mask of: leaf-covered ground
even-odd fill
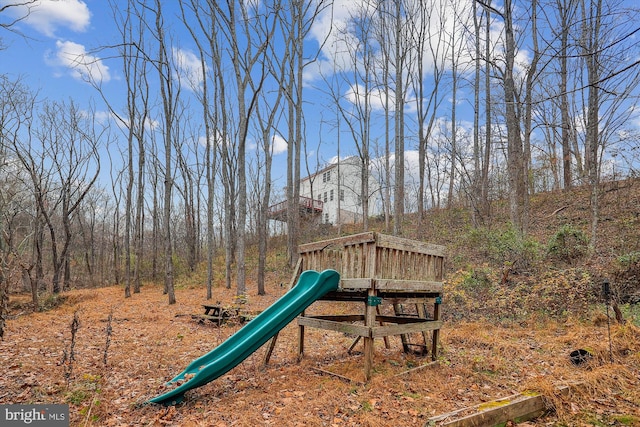
[[[434,416],[525,391],[541,391],[554,411],[550,416],[527,425],[640,425],[640,331],[630,321],[623,325],[611,324],[611,352],[604,308],[591,319],[554,321],[535,316],[526,321],[500,323],[447,321],[441,335],[441,347],[437,363],[415,370],[431,360],[402,353],[399,337],[391,337],[389,349],[382,340],[376,341],[374,378],[365,385],[360,343],[351,356],[347,351],[354,339],[336,332],[307,329],[304,360],[297,362],[297,327],[294,321],[281,332],[269,365],[263,366],[264,346],[228,374],[196,390],[188,392],[183,404],[167,408],[144,403],[165,390],[164,382],[183,370],[190,361],[214,348],[241,326],[235,323],[219,327],[194,321],[190,314],[203,313],[204,289],[178,289],[177,304],[169,306],[160,288],[148,286],[128,300],[120,287],[71,291],[63,294],[64,301],[50,311],[30,313],[13,294],[4,342],[0,342],[0,403],[70,403],[71,425],[119,426],[142,425],[197,426],[421,426]],[[266,297],[251,295],[242,310],[262,311],[285,291],[283,286],[268,287]],[[356,312],[358,305],[315,303],[309,311],[326,314]],[[577,348],[588,349],[595,357],[584,366],[574,367],[567,355]],[[213,300],[232,306],[233,292],[216,287]],[[569,396],[555,396],[557,386],[574,384]],[[75,315],[80,323],[73,338],[72,324]],[[353,381],[322,373],[329,370]]]

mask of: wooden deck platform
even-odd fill
[[[291,283],[295,283],[297,277],[302,271],[311,269],[321,271],[325,269],[335,269],[342,275],[339,289],[326,295],[322,300],[354,302],[354,315],[333,315],[307,316],[303,313],[298,319],[299,329],[299,358],[304,356],[304,333],[306,327],[310,327],[349,333],[364,341],[364,368],[366,380],[370,380],[373,362],[374,339],[397,335],[401,336],[405,352],[415,344],[408,339],[411,334],[421,334],[425,343],[419,346],[430,352],[432,360],[436,360],[439,335],[442,324],[440,317],[440,306],[443,294],[444,247],[427,243],[371,232],[301,245],[299,249],[300,258]],[[381,308],[386,305],[392,307],[393,315],[383,315]],[[415,308],[410,316],[406,313],[409,306]]]

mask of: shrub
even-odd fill
[[[495,265],[501,267],[508,266],[509,270],[514,271],[518,271],[529,268],[532,264],[540,258],[540,245],[534,240],[515,229],[511,223],[506,228],[492,230],[484,228],[480,228],[472,229],[469,234],[469,244],[482,249],[483,255]]]
[[[547,254],[550,258],[565,262],[572,265],[587,254],[589,250],[589,239],[583,231],[575,228],[569,224],[565,224],[553,235],[548,244],[547,250]]]
[[[613,274],[611,290],[615,299],[622,303],[630,303],[635,304],[640,303],[640,251],[636,251],[618,256],[613,267]]]

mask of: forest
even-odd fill
[[[541,193],[531,198],[531,225],[527,241],[520,240],[512,228],[474,229],[469,209],[429,210],[425,219],[432,225],[424,239],[446,246],[446,266],[442,309],[443,323],[435,365],[429,356],[404,352],[399,337],[375,340],[373,375],[367,383],[364,378],[362,347],[352,335],[307,328],[304,359],[297,360],[298,328],[294,321],[281,331],[269,363],[265,365],[266,344],[224,376],[186,394],[184,403],[168,407],[144,403],[169,389],[164,384],[193,360],[217,347],[244,325],[236,317],[221,325],[196,320],[207,302],[248,313],[261,313],[285,292],[292,273],[288,266],[285,235],[270,240],[265,295],[259,295],[253,285],[242,303],[224,285],[224,276],[218,276],[211,301],[207,299],[205,268],[176,282],[177,304],[167,304],[162,283],[145,282],[140,293],[125,299],[122,285],[72,289],[42,300],[35,312],[28,293],[11,293],[7,307],[5,335],[0,344],[0,404],[62,403],[69,405],[71,425],[282,426],[436,426],[500,406],[498,402],[524,396],[544,396],[545,408],[541,417],[516,423],[523,426],[636,426],[640,421],[640,286],[639,223],[640,182],[635,179],[603,185],[601,233],[595,253],[589,250],[587,234],[590,190],[587,186],[570,191]],[[318,301],[309,308],[308,314],[357,314],[360,304]],[[494,215],[505,222],[510,214],[506,199],[494,204]],[[574,366],[569,355],[580,348],[590,353],[587,363]],[[316,228],[303,236],[305,242],[338,235],[333,227],[328,236]],[[416,217],[409,214],[407,236],[417,239]],[[250,271],[258,264],[255,245],[248,256]],[[372,229],[383,231],[384,220],[372,221]],[[605,280],[612,286],[609,299],[602,293]],[[346,226],[345,237],[359,230]],[[420,343],[420,334],[411,334],[411,341]]]
[[[44,97],[28,75],[4,72],[14,38],[30,39],[28,21],[38,16],[38,7],[85,2],[0,1],[0,335],[9,373],[0,402],[72,402],[74,424],[132,424],[140,414],[130,404],[151,397],[172,372],[211,347],[236,327],[213,328],[189,322],[204,302],[242,303],[259,312],[284,292],[298,257],[299,244],[370,230],[446,246],[445,321],[456,325],[443,337],[443,358],[454,391],[440,377],[439,397],[429,409],[440,413],[455,410],[453,401],[473,404],[521,391],[521,383],[540,392],[554,388],[543,376],[585,383],[576,407],[554,395],[555,414],[568,426],[573,416],[621,425],[638,421],[639,9],[633,0],[448,1],[106,1],[101,19],[108,21],[116,36],[65,57],[79,85],[64,98]],[[258,356],[225,378],[212,395],[189,405],[191,413],[142,409],[144,424],[199,424],[196,413],[224,400],[241,414],[216,419],[216,425],[296,424],[294,407],[314,396],[309,425],[371,425],[387,416],[388,423],[425,424],[429,373],[392,385],[397,369],[421,363],[387,349],[377,355],[383,374],[372,385],[345,385],[299,373],[300,366],[286,360],[260,375]],[[300,181],[347,156],[358,158],[361,214],[375,204],[376,215],[352,224],[320,224],[299,210]],[[552,357],[588,341],[599,364],[577,374]],[[332,344],[325,357],[318,347],[311,353],[326,362],[337,363],[347,338],[321,338]],[[77,332],[71,320],[94,325],[78,346],[85,356],[70,360]],[[269,206],[285,202],[285,221],[269,219]],[[277,403],[249,408],[264,393],[279,393]],[[492,348],[513,352],[519,363],[493,359]],[[526,371],[532,353],[542,358],[542,371]],[[29,346],[28,338],[45,330],[41,351]],[[321,392],[333,386],[337,399],[348,399],[344,408]],[[610,280],[613,300],[604,302],[600,286]],[[347,359],[344,376],[353,378],[358,359]],[[38,379],[38,368],[53,363],[51,374]],[[273,391],[274,376],[282,375],[283,388]],[[296,339],[283,333],[283,347],[290,348]],[[603,325],[613,328],[613,338],[603,335]],[[132,367],[149,354],[149,365]]]
[[[248,273],[263,293],[268,239],[275,234],[286,234],[289,265],[294,267],[305,219],[297,213],[301,179],[338,157],[355,156],[361,161],[361,212],[369,212],[368,203],[376,199],[386,232],[400,237],[405,231],[404,214],[415,213],[421,230],[427,209],[470,207],[475,227],[496,225],[491,206],[497,200],[509,200],[509,221],[524,239],[529,225],[529,198],[538,193],[588,185],[592,189],[589,236],[593,245],[598,235],[600,182],[635,176],[637,166],[638,124],[637,108],[638,82],[637,6],[622,2],[533,2],[525,6],[511,1],[499,7],[478,1],[458,5],[446,1],[357,3],[347,7],[342,3],[281,1],[220,4],[191,0],[168,6],[159,1],[115,3],[109,8],[119,39],[74,59],[79,75],[96,97],[88,107],[70,99],[40,99],[37,88],[27,86],[25,76],[1,74],[2,244],[2,288],[31,289],[35,305],[39,293],[58,293],[68,288],[122,283],[126,295],[138,292],[144,280],[162,281],[171,304],[176,279],[206,265],[208,289],[222,273],[227,287],[245,295]],[[116,93],[90,66],[103,53],[124,76]],[[287,201],[286,224],[276,224],[266,216],[270,204]],[[19,26],[34,10],[21,7],[24,15],[3,21],[4,34],[23,33]],[[256,243],[259,265],[249,273],[246,268],[247,250]],[[311,80],[323,95],[321,101],[306,100]],[[372,195],[367,187],[371,176],[378,181],[380,194]],[[315,145],[328,147],[328,157],[312,156]],[[1,11],[4,16],[25,2],[8,2]],[[369,230],[369,218],[365,215],[359,231]],[[223,252],[224,270],[214,261]],[[286,151],[285,163],[274,153],[278,150]],[[313,43],[322,28],[322,43]],[[319,128],[320,140],[310,132]]]

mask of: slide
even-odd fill
[[[171,390],[148,401],[161,404],[167,406],[174,405],[181,402],[186,391],[199,387],[225,374],[240,363],[259,348],[288,324],[311,304],[329,292],[337,289],[339,284],[339,273],[334,270],[326,270],[321,273],[309,270],[302,273],[296,285],[272,305],[213,350],[191,362],[184,371],[167,383],[168,386],[177,385]]]

